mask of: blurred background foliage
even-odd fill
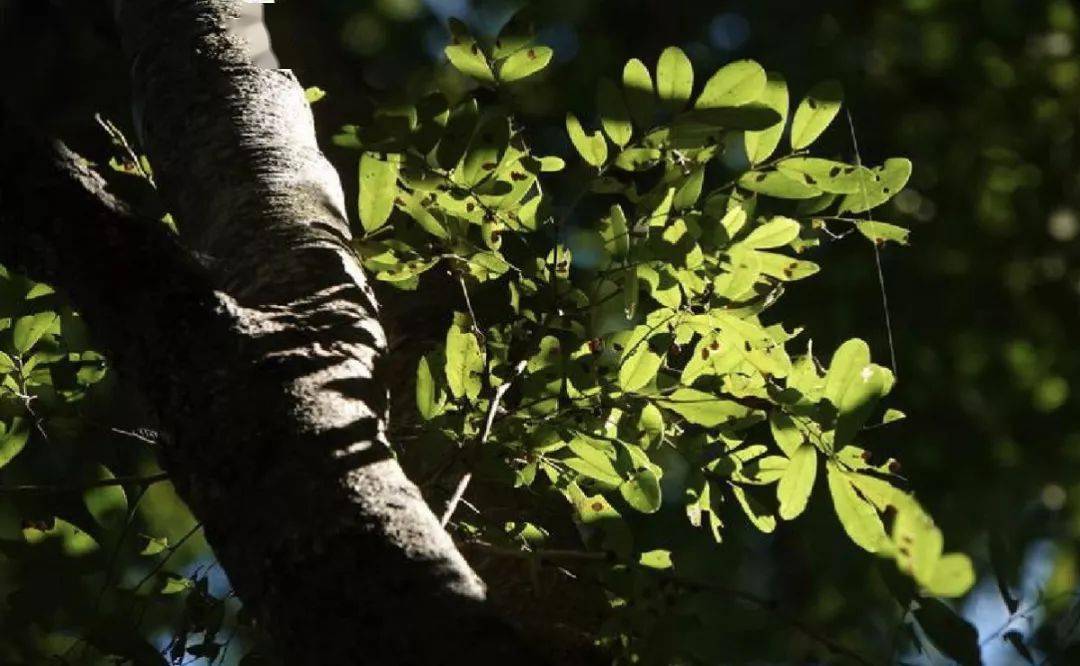
[[[590,116],[598,79],[617,76],[631,56],[652,64],[665,46],[680,45],[701,72],[746,57],[784,73],[795,96],[823,78],[841,80],[864,162],[902,154],[916,164],[908,189],[892,203],[889,219],[913,228],[911,248],[886,248],[881,253],[899,380],[890,403],[909,414],[903,423],[879,430],[867,444],[877,452],[903,460],[916,492],[956,548],[972,553],[984,578],[958,609],[977,627],[987,664],[1027,663],[1011,641],[1028,643],[1033,663],[1079,663],[1075,596],[1080,556],[1080,353],[1074,337],[1080,323],[1080,53],[1080,12],[1070,0],[821,0],[810,2],[623,0],[544,0],[534,3],[542,42],[556,49],[555,64],[517,100],[537,144],[564,145],[564,110]],[[305,83],[330,92],[315,110],[320,133],[352,199],[355,195],[356,153],[330,147],[330,137],[341,126],[436,82],[446,91],[465,85],[444,63],[445,19],[456,16],[489,36],[523,3],[493,0],[277,0],[267,17],[276,57]],[[910,639],[874,561],[842,538],[826,503],[817,501],[803,518],[765,539],[723,545],[746,550],[730,580],[778,601],[785,614],[815,626],[856,651],[877,656]],[[783,319],[802,322],[823,350],[855,335],[869,340],[877,359],[889,354],[875,255],[865,243],[833,243],[819,250],[824,272],[791,290],[778,310]],[[715,637],[731,661],[767,658],[781,663],[828,658],[828,652],[769,613],[751,616],[741,606],[717,621]],[[62,569],[17,570],[0,555],[0,594],[27,587],[47,599],[57,624],[78,624],[71,607],[102,615],[101,605],[124,625],[131,598],[100,599],[101,577],[66,588]],[[158,484],[132,512],[130,532],[180,540],[193,524],[166,484]],[[173,555],[169,569],[208,579],[207,597],[227,598],[227,582],[206,563],[205,548],[197,534]],[[153,474],[152,453],[146,444],[113,433],[113,441],[94,440],[118,456],[113,473]],[[169,645],[168,628],[189,611],[184,601],[152,603],[143,631],[159,648]],[[136,584],[155,564],[137,553],[148,544],[144,538],[114,553],[116,579]],[[64,640],[18,633],[20,619],[9,614],[0,619],[0,663],[18,653],[12,644]],[[103,421],[137,429],[139,417],[102,399],[79,408]],[[837,158],[853,158],[851,135],[838,121],[823,140]],[[906,646],[900,651],[908,663],[946,663],[926,645],[925,654]],[[3,483],[24,482],[6,468]],[[244,652],[236,648],[221,663],[231,663]],[[114,391],[108,378],[92,390]]]

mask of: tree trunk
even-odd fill
[[[290,73],[253,67],[225,25],[239,3],[225,0],[114,0],[116,21],[130,65],[136,129],[153,166],[162,198],[178,222],[181,238],[173,238],[158,221],[140,218],[111,197],[83,161],[57,144],[36,141],[10,116],[2,120],[6,143],[0,168],[0,261],[64,288],[99,336],[125,381],[148,396],[167,433],[162,462],[195,514],[240,597],[273,641],[277,657],[289,664],[377,664],[536,663],[510,628],[489,611],[484,588],[402,470],[385,435],[385,387],[376,374],[385,343],[374,297],[352,250],[339,178],[319,151],[304,93]]]

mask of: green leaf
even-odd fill
[[[495,78],[487,59],[476,40],[466,33],[461,31],[455,31],[454,42],[447,46],[444,51],[451,64],[463,74],[484,83],[494,83]]]
[[[791,126],[791,146],[793,150],[800,150],[812,144],[824,131],[837,115],[841,106],[843,95],[842,87],[836,81],[827,81],[818,84],[812,88],[796,109]]]
[[[493,56],[497,59],[505,58],[532,44],[535,38],[535,28],[534,13],[527,7],[516,12],[499,31],[494,47]]]
[[[425,207],[415,192],[399,191],[398,197],[402,203],[402,209],[426,232],[439,238],[450,239],[450,233],[442,222]]]
[[[827,467],[828,484],[835,511],[846,533],[860,547],[872,553],[889,548],[889,542],[880,518],[875,508],[858,494],[848,479],[846,473],[834,463],[828,462]]]
[[[796,424],[792,417],[778,409],[774,409],[769,416],[770,429],[774,439],[779,447],[787,457],[791,458],[804,442],[806,438]]]
[[[739,186],[751,191],[777,198],[786,199],[809,199],[819,196],[822,192],[818,188],[793,179],[778,171],[758,172],[751,171],[744,174],[738,181]]]
[[[655,112],[655,101],[653,83],[649,70],[643,62],[637,59],[630,59],[623,68],[623,84],[627,105],[635,123],[642,129],[647,129],[651,126]]]
[[[163,595],[169,595],[178,594],[195,588],[194,582],[187,578],[170,573],[166,573],[164,582],[159,592]]]
[[[400,156],[388,155],[384,159],[372,153],[364,153],[360,162],[360,179],[359,212],[361,223],[365,231],[369,233],[376,231],[387,223],[394,206],[394,200],[397,194],[397,182],[400,166]]]
[[[46,311],[21,317],[15,321],[13,329],[13,344],[16,352],[21,355],[25,354],[46,334],[50,332],[59,320],[59,313]]]
[[[661,570],[669,569],[673,566],[670,551],[663,549],[655,549],[641,554],[639,558],[639,564],[644,567]]]
[[[752,414],[750,409],[734,401],[723,399],[696,389],[688,388],[681,388],[676,390],[669,395],[657,400],[658,405],[683,417],[689,422],[707,427],[713,427],[741,420]]]
[[[436,158],[439,165],[448,170],[455,168],[468,146],[479,118],[479,111],[477,101],[473,97],[451,109],[445,131],[436,148]]]
[[[763,68],[756,62],[749,60],[743,60],[730,63],[720,69],[707,81],[701,94],[694,105],[696,109],[739,106],[750,103],[760,97],[766,85],[767,76]]]
[[[597,91],[597,106],[603,129],[613,143],[622,148],[631,140],[633,128],[629,111],[623,98],[622,93],[616,84],[608,79],[601,79]]]
[[[777,169],[794,180],[799,180],[820,190],[825,193],[838,194],[851,194],[858,191],[863,180],[861,174],[866,169],[831,160],[813,157],[792,157],[777,163]]]
[[[305,98],[309,104],[314,104],[326,97],[326,91],[316,86],[305,88]]]
[[[770,533],[775,530],[776,522],[776,518],[751,495],[747,493],[745,489],[732,483],[729,487],[746,515],[751,521],[753,525],[763,533]]]
[[[906,418],[906,414],[900,410],[893,408],[888,408],[885,413],[882,420],[882,424],[886,424],[901,420]]]
[[[416,386],[416,400],[419,413],[424,420],[430,420],[443,413],[445,405],[445,396],[439,396],[437,400],[435,382],[427,356],[422,356],[418,364]]]
[[[145,535],[143,535],[147,540],[146,544],[140,552],[140,555],[147,556],[153,556],[162,553],[168,548],[169,542],[167,537],[152,537]]]
[[[662,153],[659,149],[651,148],[639,147],[624,150],[620,152],[615,161],[615,166],[626,171],[642,171],[650,169],[658,163],[662,157]]]
[[[474,187],[493,173],[501,160],[509,140],[509,124],[506,117],[496,114],[485,118],[477,128],[462,159],[460,168],[455,170],[455,180],[468,187]]]
[[[797,260],[787,256],[771,252],[757,251],[755,252],[760,272],[782,281],[796,281],[814,275],[821,269],[816,263],[803,260]]]
[[[580,437],[572,440],[568,443],[568,447],[577,457],[564,460],[564,464],[580,474],[599,482],[609,489],[613,489],[621,485],[623,480],[616,470],[612,461],[605,453]]]
[[[855,193],[845,196],[839,207],[841,213],[858,213],[870,210],[886,202],[902,190],[910,178],[912,171],[912,163],[907,158],[889,158],[882,166],[869,170],[861,170],[857,172],[859,176],[859,185]]]
[[[935,599],[919,599],[919,607],[914,612],[914,616],[927,636],[940,651],[963,666],[972,666],[981,665],[981,653],[976,629],[942,602]]]
[[[763,105],[752,103],[737,107],[722,107],[697,109],[680,114],[672,128],[672,144],[678,147],[704,147],[719,137],[715,129],[761,131],[772,127],[781,120],[779,113]]]
[[[639,417],[638,426],[645,435],[645,440],[650,444],[658,443],[662,441],[665,433],[665,427],[662,412],[654,403],[647,403],[642,410]]]
[[[694,73],[690,60],[680,48],[672,46],[665,49],[661,54],[658,62],[656,76],[656,86],[658,95],[668,108],[676,111],[682,108],[689,99],[693,88]]]
[[[835,406],[839,407],[842,397],[851,384],[859,380],[859,375],[865,367],[870,364],[870,351],[868,346],[863,340],[855,338],[843,343],[834,353],[826,375],[823,396]]]
[[[551,61],[553,54],[552,48],[544,46],[535,46],[521,49],[502,62],[499,68],[499,79],[504,83],[512,83],[531,76],[545,68]]]
[[[595,167],[600,167],[606,162],[608,154],[607,144],[603,136],[598,131],[587,135],[576,116],[568,113],[566,119],[566,128],[572,143],[578,152],[587,163]]]
[[[482,388],[482,377],[484,369],[484,356],[474,331],[464,330],[455,324],[448,331],[446,342],[446,361],[445,372],[448,385],[455,399],[465,397],[471,400],[476,400]]]
[[[966,593],[975,582],[975,573],[970,559],[962,553],[943,554],[944,537],[929,515],[908,495],[905,501],[897,502],[897,510],[892,529],[892,537],[897,546],[895,558],[899,569],[914,578],[924,592],[931,595],[946,597],[959,597]]]
[[[779,74],[769,71],[766,86],[759,101],[767,107],[777,112],[780,116],[780,120],[767,129],[746,132],[744,136],[744,144],[747,156],[751,164],[759,164],[769,158],[777,148],[782,137],[789,109],[789,94],[785,79]]]
[[[693,207],[697,202],[701,195],[704,179],[704,166],[693,170],[676,192],[672,204],[674,209],[678,211],[684,211]]]
[[[656,377],[663,359],[648,348],[647,344],[642,343],[621,362],[618,374],[618,383],[621,389],[628,392],[636,391],[648,385]]]
[[[641,513],[649,514],[657,512],[661,505],[661,488],[656,474],[651,469],[642,469],[636,472],[619,486],[619,492],[629,505]]]
[[[740,244],[745,247],[757,249],[764,248],[774,248],[789,244],[799,236],[800,226],[796,220],[782,216],[775,216],[769,221],[754,229]]]
[[[118,485],[112,485],[87,489],[83,494],[83,501],[88,511],[101,526],[107,529],[118,530],[122,528],[126,521],[128,506],[127,498],[123,487]],[[99,465],[97,469],[96,480],[110,480],[115,478],[107,468]]]
[[[876,243],[893,242],[903,245],[908,245],[909,230],[899,226],[887,223],[867,220],[856,222],[856,226],[859,232],[868,239]]]
[[[618,204],[613,204],[608,215],[601,222],[601,236],[604,242],[604,248],[615,258],[622,258],[628,255],[630,248],[629,228],[624,212]]]
[[[13,372],[16,366],[12,358],[7,354],[1,351],[0,352],[0,375],[7,374]]]
[[[10,427],[6,431],[0,430],[0,469],[6,465],[23,450],[29,438],[31,428],[28,423],[19,418],[15,418],[12,422]]]
[[[838,412],[835,437],[835,445],[840,446],[851,442],[868,419],[878,400],[889,392],[895,380],[892,371],[872,363],[861,368],[858,375],[850,381],[837,406]]]
[[[814,446],[807,444],[803,444],[796,449],[777,486],[777,496],[779,503],[779,516],[785,520],[792,520],[804,511],[811,493],[817,473],[818,453]]]
[[[870,362],[869,348],[863,340],[853,339],[846,342],[834,353],[825,380],[824,397],[837,408],[837,418],[835,444],[841,446],[850,442],[868,418],[877,401],[891,390],[894,380],[891,371]]]

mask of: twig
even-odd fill
[[[502,547],[481,541],[468,541],[460,544],[464,549],[473,548],[498,556],[522,559],[557,560],[602,561],[607,561],[611,559],[609,553],[596,551],[582,551],[566,549],[546,549],[524,550]]]
[[[497,387],[493,396],[486,416],[484,428],[478,442],[479,447],[484,445],[490,436],[496,413],[505,394],[509,390],[514,380],[527,368],[527,361],[522,360],[515,366],[513,375]],[[461,500],[472,478],[472,471],[467,471],[459,481],[440,520],[441,525],[445,528]]]
[[[84,484],[62,485],[39,485],[35,484],[15,485],[0,485],[0,494],[34,493],[49,494],[59,494],[74,493],[99,488],[124,485],[137,485],[144,488],[157,483],[169,480],[169,475],[163,472],[146,476],[123,476],[100,480]]]
[[[879,285],[892,369],[894,376],[898,378],[898,369],[890,311],[878,244],[874,241],[873,247],[878,280]],[[844,107],[849,126],[857,167],[862,169],[862,162],[852,116],[850,108]],[[864,178],[859,178],[860,187],[863,196],[864,202],[868,201],[865,182]],[[869,211],[866,211],[866,218],[869,222]]]

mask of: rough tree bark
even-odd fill
[[[510,627],[490,613],[484,588],[397,463],[384,433],[385,390],[376,373],[385,342],[374,298],[352,250],[340,182],[316,145],[312,117],[302,89],[289,73],[255,68],[225,28],[235,0],[114,0],[116,24],[130,63],[135,125],[153,165],[160,193],[182,230],[178,240],[154,220],[141,218],[109,195],[88,164],[55,142],[35,140],[10,112],[0,117],[4,145],[0,160],[0,262],[62,287],[82,311],[129,385],[146,394],[167,431],[162,462],[194,512],[237,592],[275,644],[277,657],[288,664],[413,664],[535,662]]]

